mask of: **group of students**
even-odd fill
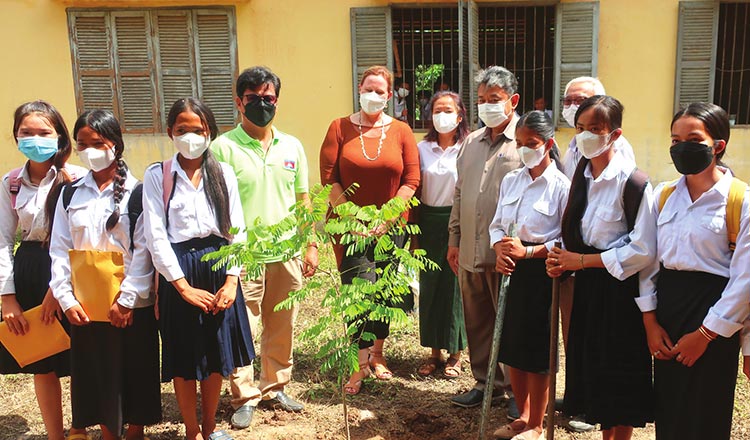
[[[72,143],[61,114],[48,102],[36,101],[21,105],[15,112],[13,133],[20,151],[28,158],[27,164],[5,176],[0,187],[0,286],[3,320],[14,334],[22,335],[34,324],[25,320],[22,312],[41,304],[44,322],[59,319],[70,332],[71,349],[22,368],[4,348],[0,348],[0,373],[34,373],[35,390],[49,439],[65,439],[59,377],[70,375],[73,422],[67,439],[87,439],[86,427],[100,425],[104,439],[144,439],[144,426],[161,421],[161,383],[172,380],[188,439],[231,439],[225,431],[216,431],[215,414],[218,406],[223,377],[252,362],[255,355],[247,313],[238,282],[240,267],[213,270],[211,261],[202,261],[202,256],[228,243],[245,241],[244,224],[236,177],[230,166],[216,161],[208,147],[219,133],[212,111],[200,101],[189,97],[176,101],[167,116],[168,134],[178,152],[170,159],[147,168],[142,184],[130,173],[123,157],[124,145],[121,128],[111,111],[88,110],[77,118]],[[93,322],[75,296],[68,250],[111,251],[122,255],[124,276],[106,322]],[[87,170],[66,163],[74,148]],[[200,384],[202,417],[198,421],[196,381]],[[21,244],[13,256],[17,228],[21,230]],[[154,268],[160,275],[155,283]],[[162,343],[160,360],[159,333]]]
[[[600,423],[604,439],[630,439],[633,429],[655,420],[657,439],[729,439],[743,320],[747,335],[750,310],[750,244],[748,187],[721,163],[730,135],[727,112],[714,104],[693,103],[676,113],[672,121],[670,155],[681,178],[652,188],[646,175],[612,146],[622,134],[623,105],[614,97],[598,95],[583,100],[575,111],[576,145],[583,157],[575,166],[571,181],[560,171],[551,119],[538,110],[522,115],[516,126],[516,144],[524,167],[510,173],[503,179],[495,218],[489,230],[497,257],[496,270],[511,277],[498,360],[509,366],[512,387],[523,416],[495,432],[499,438],[534,439],[541,437],[548,390],[551,279],[575,274],[575,290],[566,352],[565,413],[584,416],[587,423]],[[750,354],[750,340],[744,335],[745,372]],[[515,236],[511,236],[510,225],[516,225]]]

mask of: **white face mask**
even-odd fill
[[[377,93],[373,91],[372,92],[360,93],[359,101],[362,111],[369,115],[373,115],[377,114],[381,112],[385,109],[387,104],[387,99],[384,97],[382,97]]]
[[[507,120],[508,116],[505,112],[505,106],[507,101],[503,101],[495,104],[485,103],[478,105],[478,115],[479,117],[487,127],[493,128],[498,126]]]
[[[562,115],[567,124],[572,127],[575,127],[575,115],[579,107],[578,105],[573,104],[567,105],[563,107]]]
[[[518,150],[521,160],[528,169],[534,168],[539,165],[545,156],[546,154],[545,147],[546,146],[542,145],[536,148],[533,148],[525,146],[519,147]]]
[[[209,142],[206,138],[195,133],[185,133],[184,135],[173,137],[173,142],[175,147],[182,156],[188,159],[196,159],[202,156],[209,146]]]
[[[449,113],[441,112],[432,115],[433,125],[437,132],[442,133],[449,133],[455,129],[458,125],[458,113]]]
[[[109,167],[114,161],[116,156],[114,151],[111,147],[104,150],[94,148],[87,148],[77,152],[80,160],[86,167],[95,172],[103,170]]]
[[[612,134],[598,135],[588,131],[584,131],[576,135],[576,145],[582,155],[588,159],[591,159],[601,155],[611,147],[609,140]]]
[[[401,89],[398,89],[397,93],[399,97],[404,98],[408,96],[409,94],[409,90],[404,88],[399,88]]]

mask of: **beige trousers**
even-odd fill
[[[499,288],[500,274],[496,272],[470,272],[459,268],[458,279],[462,297],[472,373],[476,381],[474,388],[480,390],[484,390],[486,382],[495,321],[496,317]],[[500,364],[496,371],[493,391],[494,395],[500,390],[510,391],[510,381],[505,364]]]
[[[235,369],[230,376],[230,386],[232,395],[231,404],[235,410],[248,402],[255,406],[260,400],[274,398],[277,391],[281,391],[290,380],[292,371],[293,329],[298,309],[274,311],[275,306],[288,297],[288,293],[302,288],[302,274],[300,261],[296,259],[285,262],[267,263],[264,273],[260,278],[243,283],[243,292],[253,336],[257,340],[258,320],[263,325],[260,340],[260,356],[261,370],[259,383],[254,382],[254,369],[252,365]],[[256,344],[256,354],[258,349]]]

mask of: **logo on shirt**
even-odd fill
[[[292,159],[285,159],[284,161],[284,165],[283,165],[285,169],[292,170],[292,171],[296,170],[296,160]]]

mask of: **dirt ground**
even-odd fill
[[[471,388],[473,384],[468,362],[464,361],[464,373],[459,379],[447,380],[437,375],[424,379],[415,373],[427,353],[418,343],[417,317],[413,315],[409,325],[393,330],[385,351],[395,376],[391,381],[366,380],[360,395],[349,398],[349,418],[352,438],[359,440],[465,440],[478,438],[480,410],[458,408],[449,403],[450,397]],[[344,439],[341,396],[333,375],[320,373],[317,361],[312,358],[312,352],[322,341],[300,341],[296,346],[293,382],[286,391],[306,404],[305,412],[297,414],[257,409],[251,428],[243,431],[232,431],[229,422],[232,413],[226,381],[217,417],[220,428],[228,430],[237,440],[287,440],[302,439],[335,440]],[[44,428],[34,396],[33,382],[30,376],[0,376],[0,439],[45,440]],[[163,420],[161,424],[147,428],[147,435],[153,440],[181,439],[185,435],[171,384],[162,384]],[[743,377],[739,378],[737,389],[732,439],[750,439],[750,383]],[[574,434],[563,428],[565,419],[557,417],[555,439],[601,439],[600,433]],[[298,329],[310,323],[320,311],[313,300],[300,309]],[[493,407],[489,424],[490,432],[506,422],[506,410],[503,403]],[[636,429],[634,438],[638,440],[653,439],[656,433],[651,425],[643,429]],[[70,424],[69,393],[64,390],[65,423]],[[562,397],[564,375],[561,371],[558,376],[558,395]],[[101,438],[97,428],[90,431],[94,439]],[[67,390],[69,383],[65,378],[62,389]]]

